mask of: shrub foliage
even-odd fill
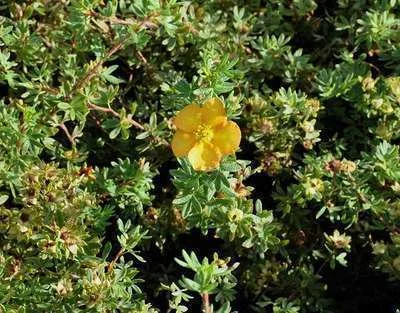
[[[166,312],[272,312],[276,313],[321,312],[394,312],[400,308],[400,152],[400,1],[396,0],[253,0],[178,1],[174,0],[41,0],[19,1],[3,0],[0,7],[0,313],[55,312],[122,312],[141,313]],[[186,158],[175,159],[169,145],[175,130],[172,118],[189,103],[201,103],[216,96],[224,102],[228,118],[240,126],[243,138],[237,154],[224,157],[216,171],[195,171]]]

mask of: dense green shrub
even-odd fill
[[[0,11],[0,313],[41,312],[265,312],[284,313],[307,312],[396,312],[400,305],[400,0],[253,0],[178,1],[174,0],[37,0],[21,1],[1,0]],[[239,152],[223,158],[219,168],[207,172],[195,171],[186,158],[175,158],[169,146],[175,129],[173,118],[185,106],[215,97],[223,100],[228,118],[241,126],[242,138]]]

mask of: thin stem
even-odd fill
[[[118,118],[120,118],[120,114],[111,108],[108,108],[95,105],[96,104],[89,103],[88,106],[90,110],[93,110],[102,112],[109,113],[113,115]],[[144,130],[144,127],[139,123],[131,118],[128,118],[127,121],[133,126],[142,130]]]
[[[72,136],[64,123],[62,123],[59,125],[60,129],[62,129],[66,135],[72,146],[75,146],[75,138]]]
[[[202,295],[202,299],[203,313],[212,313],[211,310],[209,299],[209,294],[206,292],[205,291]]]
[[[325,260],[316,272],[316,275],[320,275],[319,274],[324,267],[328,262],[329,261]]]
[[[115,264],[124,252],[124,250],[122,247],[118,252],[116,256],[114,258],[109,264],[107,270],[108,268],[108,272],[111,272]]]
[[[138,24],[139,28],[154,29],[158,28],[158,25],[150,21],[146,20],[139,22],[137,20],[133,19],[121,19],[115,16],[107,17],[109,16],[104,16],[94,11],[90,11],[86,13],[86,15],[102,19],[112,24],[118,24],[122,25],[131,26],[137,24]]]
[[[89,103],[88,106],[90,110],[101,111],[101,112],[110,113],[115,116],[119,118],[120,116],[120,114],[111,108],[108,108],[95,105],[96,104]]]
[[[137,54],[141,60],[146,66],[148,62],[147,61],[147,60],[140,51],[137,51]]]
[[[78,81],[72,88],[70,93],[67,98],[71,98],[73,93],[80,90],[81,89],[95,76],[96,76],[99,69],[107,59],[108,59],[122,48],[126,40],[120,42],[112,47],[107,53],[103,59],[99,60],[93,68],[87,72],[85,76]]]

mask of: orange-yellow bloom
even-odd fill
[[[216,168],[219,164],[222,156],[232,154],[238,149],[241,138],[241,133],[240,129],[236,123],[227,120],[226,112],[223,104],[221,100],[217,98],[212,98],[203,103],[202,107],[195,104],[191,104],[182,109],[177,115],[174,120],[174,124],[177,128],[171,144],[175,156],[180,157],[187,156],[194,169],[202,171],[208,171]]]

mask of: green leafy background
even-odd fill
[[[264,312],[285,313],[308,312],[397,312],[400,308],[400,154],[400,2],[396,0],[268,0],[240,1],[226,0],[194,1],[160,0],[48,0],[0,1],[0,313],[45,312],[206,312]],[[218,96],[224,101],[229,118],[240,124],[242,134],[241,148],[235,155],[224,158],[219,168],[211,172],[195,172],[185,158],[177,160],[170,151],[174,115],[187,104],[201,101]]]

